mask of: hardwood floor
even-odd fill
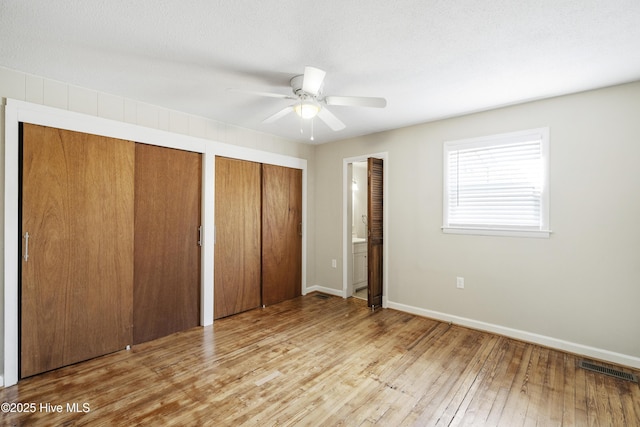
[[[257,309],[215,321],[213,326],[188,330],[122,351],[20,381],[16,386],[0,390],[0,400],[33,413],[1,413],[2,425],[336,425],[365,426],[427,425],[574,426],[593,425],[640,426],[640,385],[577,368],[577,356],[388,309],[368,310],[366,301],[311,294],[262,309]],[[637,371],[621,368],[638,376]]]

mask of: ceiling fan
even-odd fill
[[[312,119],[316,116],[335,132],[345,128],[345,124],[325,107],[329,105],[383,108],[387,105],[386,99],[377,97],[341,96],[323,96],[322,91],[326,72],[318,68],[306,66],[302,75],[295,76],[289,81],[294,94],[290,95],[266,92],[258,92],[239,90],[242,92],[269,97],[294,100],[295,102],[265,119],[262,123],[272,123],[294,111],[301,119]]]

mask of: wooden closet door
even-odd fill
[[[302,237],[302,170],[263,164],[262,203],[262,297],[264,305],[274,304],[301,295]]]
[[[22,256],[21,261],[20,374],[22,378],[122,349],[132,343],[133,225],[134,191],[134,144],[130,142],[28,124],[24,124],[22,136],[22,197],[21,214]]]
[[[220,157],[216,157],[215,176],[215,231],[214,272],[214,318],[220,318],[258,307],[260,306],[260,279],[261,266],[260,235],[261,223],[260,164],[251,162]]]
[[[383,159],[368,158],[368,163],[368,306],[373,307],[378,307],[382,306],[383,286]]]
[[[201,154],[144,144],[136,144],[135,163],[135,272],[133,295],[134,345],[197,326],[200,319],[200,261],[199,230],[201,215]]]

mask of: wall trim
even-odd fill
[[[306,292],[302,294],[305,295],[308,293],[314,292],[314,291],[323,293],[327,294],[344,298],[346,298],[343,291],[337,289],[325,287],[323,286],[315,285],[306,288]]]
[[[475,329],[500,335],[570,353],[616,364],[625,366],[636,369],[640,369],[640,358],[580,344],[534,333],[453,315],[394,302],[388,300],[387,307],[412,314]]]

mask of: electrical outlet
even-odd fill
[[[337,268],[337,261],[336,259],[332,259],[331,264],[333,268]]]
[[[458,289],[464,289],[464,278],[462,277],[457,277],[456,280],[456,285]]]

